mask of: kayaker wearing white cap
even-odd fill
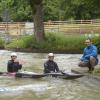
[[[11,53],[11,60],[8,61],[7,67],[7,71],[11,73],[16,72],[18,72],[18,70],[21,70],[22,66],[17,59],[17,54],[15,53]]]
[[[44,64],[44,73],[59,72],[59,69],[57,63],[53,61],[54,59],[54,54],[53,53],[49,53],[48,56],[48,62],[47,60]]]

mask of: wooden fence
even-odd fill
[[[100,33],[100,20],[99,19],[97,20],[77,20],[63,21],[53,21],[45,22],[45,30],[48,31],[50,30],[55,31],[69,33],[82,33],[80,34],[89,33]]]
[[[44,28],[46,32],[63,32],[67,34],[70,33],[68,34],[73,33],[78,33],[82,34],[87,33],[100,33],[100,19],[95,19],[93,20],[77,20],[61,21],[52,21],[44,22]],[[0,33],[8,33],[8,32],[13,35],[22,35],[27,32],[30,32],[30,29],[33,34],[34,31],[34,25],[28,25],[30,26],[26,27],[26,22],[12,22],[14,23],[8,22],[0,22]]]
[[[14,23],[8,22],[0,22],[0,33],[5,33],[9,34],[7,33],[14,35],[16,35],[21,34],[21,30],[25,27],[25,22],[12,22]]]

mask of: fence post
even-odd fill
[[[82,26],[81,28],[82,24],[82,20],[80,20],[80,34],[82,34],[82,29],[81,31]]]
[[[20,28],[21,24],[22,23],[18,22],[19,30],[19,37],[21,34],[21,26]]]
[[[93,29],[93,20],[91,20],[91,32],[92,36],[94,32]]]

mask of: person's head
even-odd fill
[[[48,55],[48,59],[52,61],[53,61],[54,57],[54,54],[53,53],[49,53]]]
[[[14,60],[17,58],[17,54],[15,53],[11,53],[11,59]]]
[[[85,44],[88,46],[90,46],[92,43],[91,38],[90,40],[89,38],[85,40]]]

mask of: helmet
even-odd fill
[[[49,56],[54,56],[54,54],[53,53],[49,53],[48,56],[51,57]]]
[[[17,58],[17,54],[15,53],[11,53],[11,56],[16,56]]]

